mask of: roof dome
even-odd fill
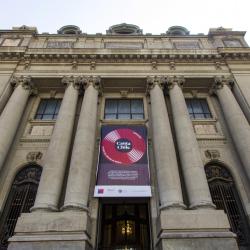
[[[182,36],[189,35],[190,32],[184,27],[180,26],[174,26],[170,27],[166,33],[167,35],[176,36]]]
[[[106,32],[108,34],[112,34],[127,35],[131,35],[142,34],[142,30],[137,26],[132,24],[121,23],[123,24],[119,24],[111,26]]]
[[[58,30],[58,34],[73,34],[71,35],[77,34],[81,34],[82,32],[78,26],[72,25],[67,25],[62,27]]]

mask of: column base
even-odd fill
[[[41,212],[37,211],[36,213],[28,213],[22,214],[17,223],[14,236],[9,239],[9,245],[8,250],[31,250],[35,249],[40,250],[47,250],[62,249],[69,250],[73,249],[82,250],[88,250],[93,249],[91,242],[90,235],[91,226],[90,225],[90,218],[86,212],[80,211],[49,212]]]
[[[177,209],[181,210],[186,209],[186,205],[182,204],[184,203],[178,202],[170,202],[172,203],[168,203],[161,205],[159,209],[161,210],[170,209]]]
[[[73,203],[69,203],[65,205],[59,210],[64,211],[69,210],[84,211],[89,212],[89,210],[87,206],[81,204]]]
[[[215,211],[216,207],[212,202],[206,201],[200,201],[202,202],[195,203],[191,203],[189,206],[190,209],[214,209]]]
[[[29,210],[32,212],[43,212],[41,211],[48,212],[57,212],[58,210],[58,208],[53,205],[45,204],[40,204],[36,206],[34,206]]]
[[[230,226],[226,214],[221,210],[201,209],[203,210],[166,210],[162,211],[158,219],[158,239],[153,249],[164,250],[172,250],[176,249],[191,250],[219,250],[223,249],[232,250],[238,249],[236,239],[236,235],[229,230]]]

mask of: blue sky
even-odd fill
[[[233,30],[239,30],[248,31],[245,38],[250,46],[250,0],[227,1],[229,0],[211,0],[207,1],[195,0],[184,1],[186,0],[70,0],[1,0],[0,29],[9,29],[15,26],[20,26],[24,24],[30,26],[37,26],[39,33],[45,32],[56,33],[59,28],[65,25],[71,24],[79,26],[84,33],[94,34],[99,32],[105,33],[109,26],[123,22],[135,24],[141,27],[144,33],[151,33],[156,34],[165,33],[169,26],[178,25],[186,27],[192,34],[203,33],[207,34],[210,28],[222,26],[226,28],[233,28]]]

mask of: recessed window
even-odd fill
[[[35,118],[35,119],[42,120],[55,120],[57,117],[60,107],[61,103],[61,99],[42,99],[39,104],[39,106],[36,113]]]
[[[199,98],[188,98],[190,99],[186,99],[186,102],[189,114],[191,119],[203,119],[212,118],[212,116],[208,106],[207,100],[204,97],[203,99]]]
[[[136,120],[140,120],[144,119],[144,114],[143,99],[106,99],[105,106],[105,111],[104,118],[107,119],[115,119],[126,120],[131,119]]]

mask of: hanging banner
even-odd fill
[[[104,125],[101,130],[101,138],[99,158],[97,177],[97,185],[95,186],[94,197],[151,197],[151,190],[148,164],[147,143],[147,131],[145,126],[122,126]]]

